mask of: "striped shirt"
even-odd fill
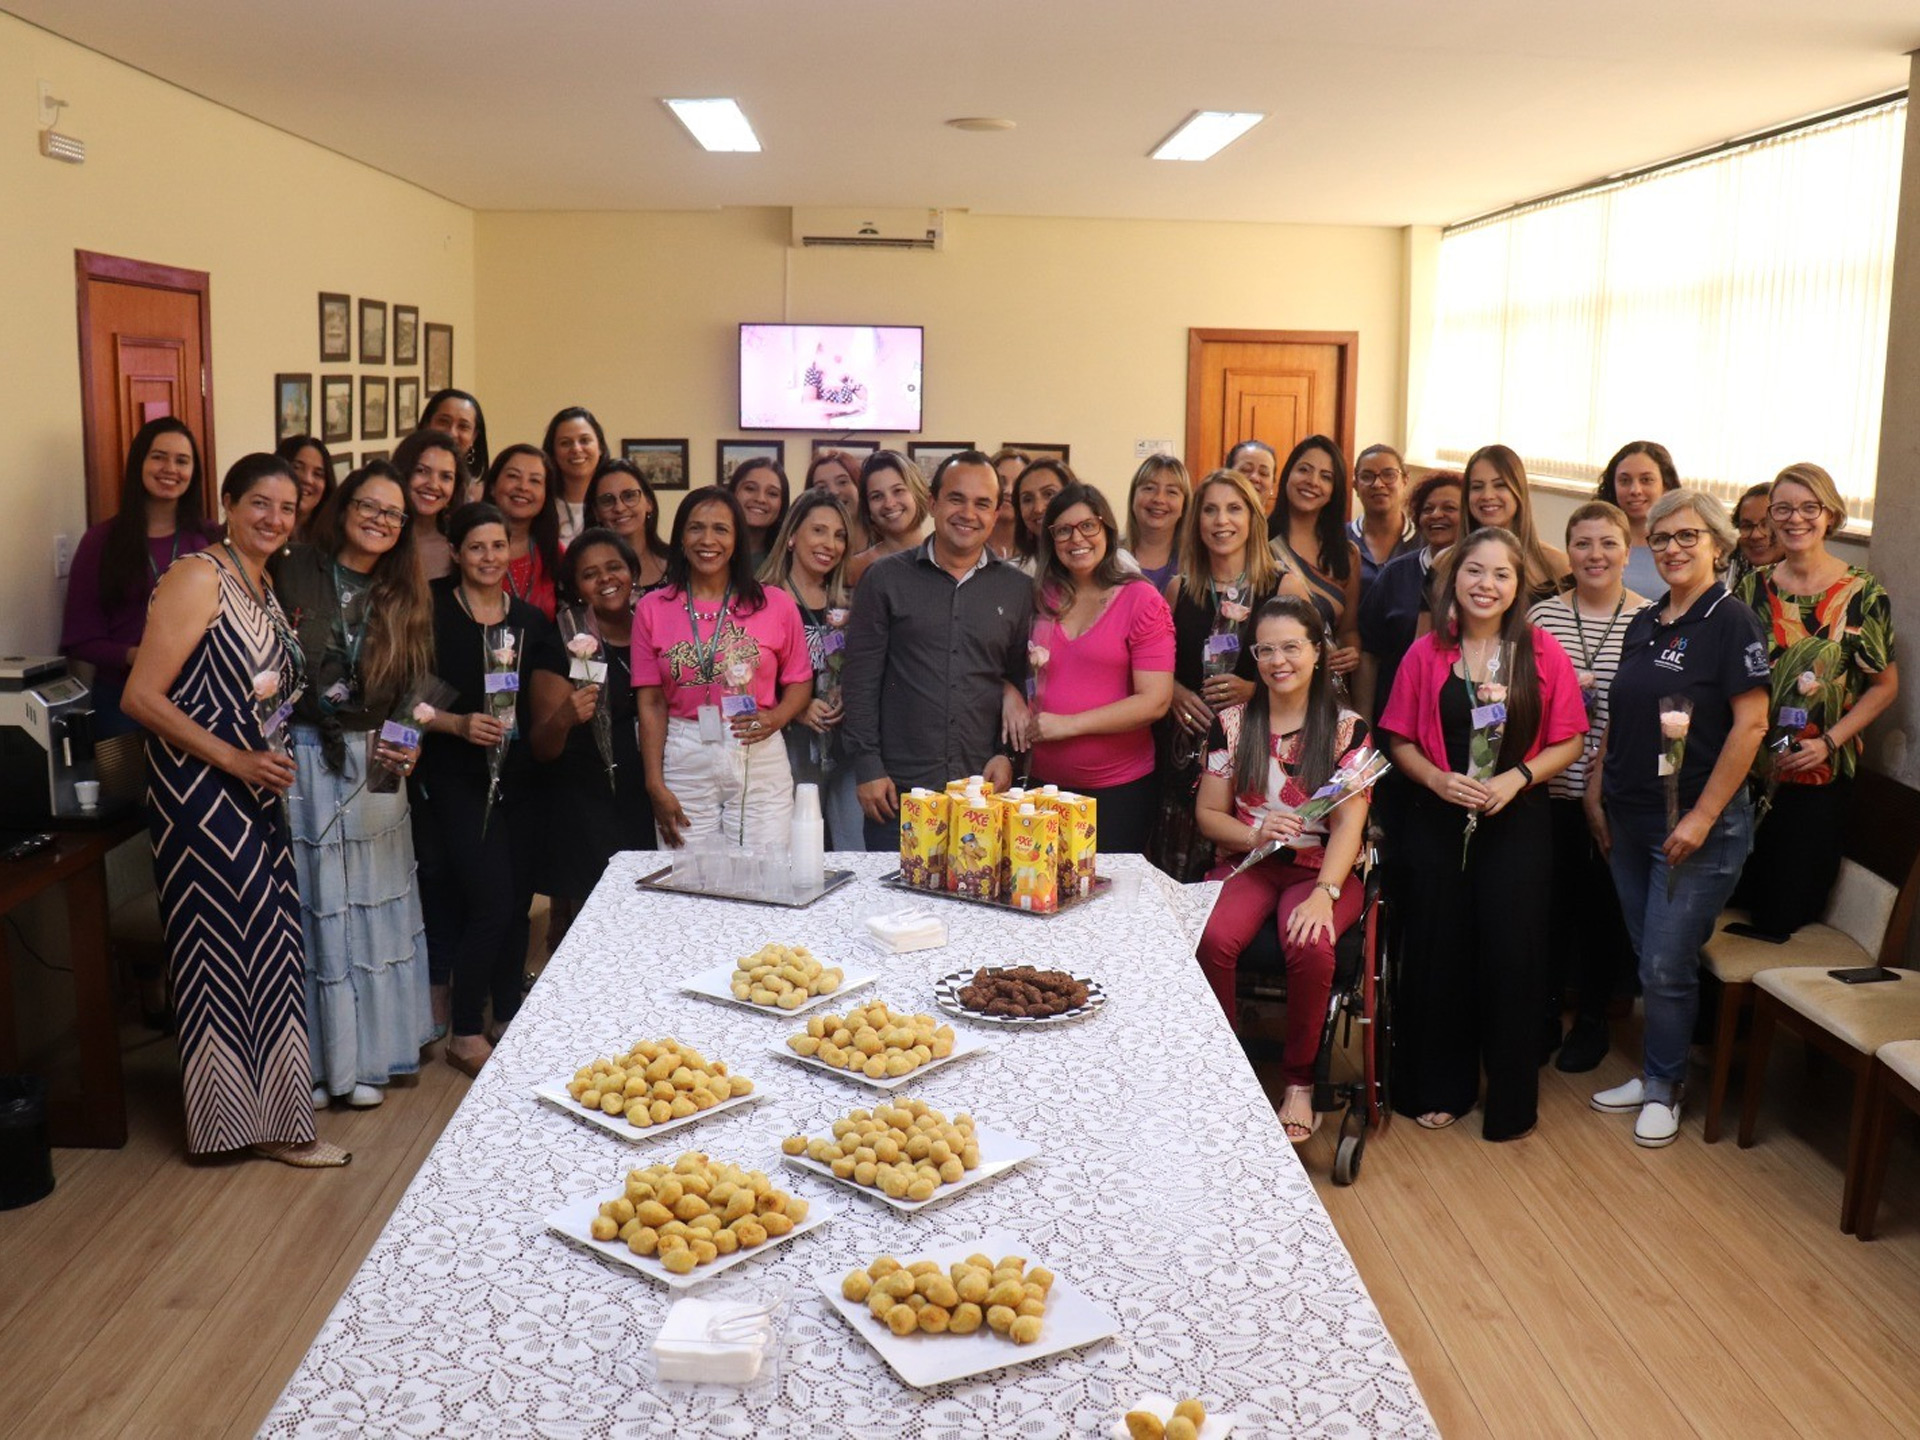
[[[1551,796],[1561,799],[1579,799],[1584,796],[1590,759],[1607,725],[1609,692],[1621,659],[1622,645],[1629,622],[1643,606],[1624,603],[1616,619],[1576,616],[1572,591],[1537,602],[1529,611],[1529,621],[1551,634],[1561,645],[1573,663],[1587,708],[1590,728],[1580,756],[1548,784]]]

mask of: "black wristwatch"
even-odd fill
[[[1516,763],[1516,767],[1524,778],[1526,788],[1533,786],[1536,782],[1533,773],[1528,765],[1524,761]]]

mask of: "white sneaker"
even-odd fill
[[[325,1086],[314,1086],[311,1097],[313,1108],[317,1111],[324,1110],[329,1107],[331,1097]]]
[[[1637,1076],[1622,1084],[1596,1093],[1590,1099],[1590,1107],[1603,1113],[1630,1113],[1641,1109],[1645,1103],[1644,1085],[1642,1077]]]
[[[379,1106],[384,1101],[384,1091],[379,1087],[357,1083],[347,1099],[350,1106],[357,1109],[371,1109]]]
[[[1671,1144],[1677,1137],[1680,1125],[1681,1109],[1677,1096],[1671,1105],[1650,1101],[1642,1107],[1634,1129],[1635,1144],[1648,1148],[1660,1148]]]

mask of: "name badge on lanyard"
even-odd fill
[[[726,732],[722,720],[720,708],[716,705],[710,703],[699,705],[697,715],[700,741],[704,744],[718,744],[724,740]]]
[[[1798,731],[1807,728],[1809,716],[1807,709],[1783,706],[1777,711],[1777,723],[1780,728],[1790,731]]]

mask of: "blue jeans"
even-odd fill
[[[1743,788],[1713,824],[1706,842],[1675,870],[1672,895],[1668,896],[1668,866],[1660,850],[1669,832],[1663,812],[1609,808],[1608,817],[1612,834],[1611,871],[1639,968],[1644,999],[1645,1025],[1643,1069],[1646,1099],[1672,1105],[1683,1088],[1699,1000],[1699,956],[1740,875],[1753,843],[1752,804]]]

